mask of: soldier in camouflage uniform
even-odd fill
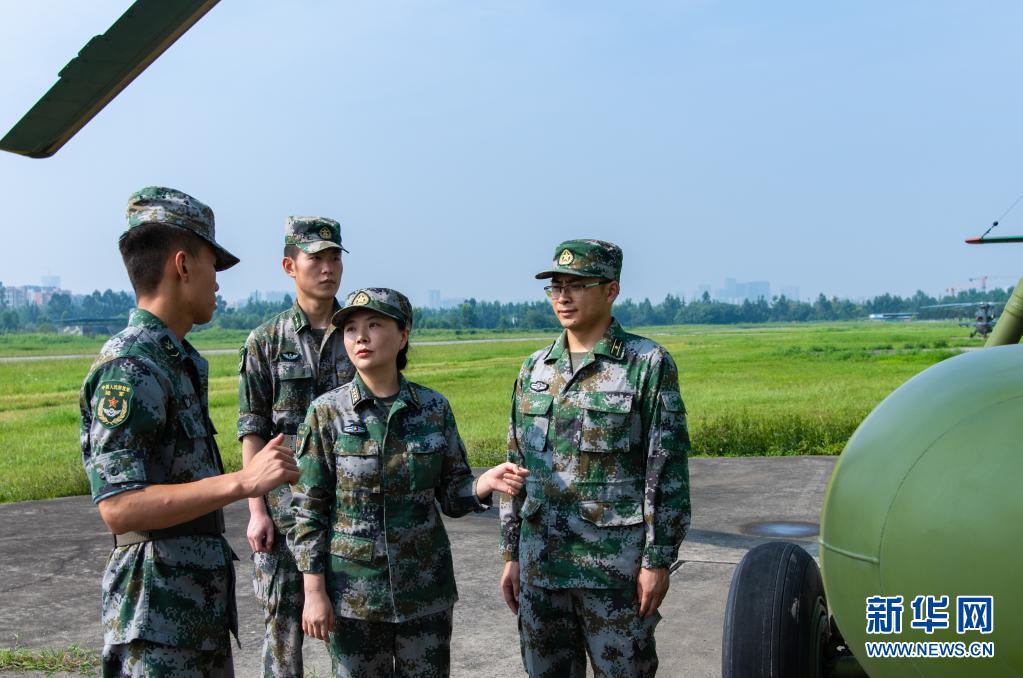
[[[329,641],[335,676],[447,676],[453,607],[457,597],[449,542],[436,506],[451,518],[488,508],[492,490],[518,492],[526,471],[506,462],[474,481],[449,403],[441,394],[404,379],[399,372],[405,365],[412,310],[407,298],[392,289],[368,288],[353,292],[333,321],[343,330],[346,347],[358,373],[351,383],[315,399],[300,430],[298,448],[300,480],[292,487],[296,521],[288,542],[305,577],[306,604],[302,622],[307,634]]]
[[[292,452],[280,446],[281,438],[271,441],[261,455],[260,463],[240,472],[224,475],[207,401],[208,372],[207,363],[183,337],[194,324],[209,322],[215,309],[216,274],[239,261],[215,242],[213,212],[200,201],[173,189],[151,186],[132,195],[128,205],[128,228],[120,239],[120,249],[138,301],[126,328],[106,342],[84,381],[80,398],[82,459],[101,517],[116,537],[103,579],[102,616],[104,627],[103,672],[105,676],[233,676],[229,633],[237,634],[232,551],[225,540],[221,507],[241,497],[260,496],[270,488],[298,477]]]
[[[320,217],[289,217],[286,222],[283,268],[295,280],[296,304],[252,331],[241,351],[240,366],[238,436],[243,446],[243,463],[249,464],[257,451],[273,436],[282,432],[291,447],[311,401],[316,397],[351,380],[355,371],[346,353],[340,331],[336,331],[329,319],[340,307],[335,298],[343,271],[340,225],[332,219]],[[303,675],[301,618],[304,600],[302,577],[287,546],[285,536],[294,522],[290,507],[291,495],[288,485],[279,486],[265,497],[250,500],[249,542],[253,552],[253,584],[264,613],[263,676],[278,678]]]
[[[523,364],[514,387],[507,459],[531,471],[524,490],[501,505],[502,549],[506,562],[501,585],[507,603],[518,615],[523,663],[530,676],[585,677],[587,653],[596,676],[653,676],[658,666],[653,633],[660,616],[657,610],[668,588],[669,571],[691,520],[687,459],[690,444],[675,364],[667,351],[652,341],[626,332],[612,316],[612,305],[619,292],[622,252],[616,245],[598,240],[570,240],[556,247],[553,267],[535,276],[553,280],[546,289],[564,332],[553,344],[532,354]]]

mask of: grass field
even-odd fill
[[[956,354],[961,346],[979,346],[953,323],[837,323],[757,326],[684,326],[641,328],[635,330],[664,344],[678,362],[683,397],[687,405],[695,455],[838,454],[862,418],[888,393],[925,367]],[[78,390],[92,359],[0,362],[0,503],[88,493],[79,458]],[[416,347],[413,343],[407,377],[444,393],[451,401],[474,466],[490,464],[503,458],[512,382],[524,357],[544,343],[535,339],[505,343],[474,343]],[[232,471],[240,466],[240,446],[234,439],[237,398],[237,357],[211,354],[210,404],[226,466]],[[238,346],[244,332],[208,343],[196,342],[205,348]],[[56,353],[86,352],[77,348]],[[27,354],[14,348],[6,353]]]

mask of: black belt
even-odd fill
[[[224,533],[226,529],[222,509],[215,511],[186,522],[166,528],[143,531],[135,531],[114,535],[115,541],[115,547],[119,547],[167,538],[186,536],[205,535],[215,536]]]

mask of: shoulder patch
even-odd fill
[[[96,393],[97,400],[96,409],[96,418],[105,428],[112,429],[118,427],[128,419],[131,411],[131,404],[134,394],[134,389],[132,385],[121,381],[109,381],[100,383]]]

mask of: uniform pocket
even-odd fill
[[[543,502],[531,497],[527,496],[519,513],[519,517],[524,520],[532,521],[538,519],[540,510],[543,506]]]
[[[595,391],[578,394],[583,412],[581,431],[578,449],[584,452],[608,453],[629,451],[632,435],[632,392],[603,392]]]
[[[373,561],[374,539],[339,533],[334,533],[331,540],[330,549],[331,555],[342,559],[368,563]]]
[[[364,489],[372,491],[379,491],[379,444],[367,435],[357,435],[342,433],[336,438],[333,450],[338,488],[343,490]]]
[[[183,537],[153,541],[146,545],[152,547],[153,559],[147,563],[152,569],[149,584],[149,604],[148,627],[153,633],[166,634],[184,645],[203,650],[216,649],[228,626],[233,588],[233,567],[222,539],[211,537]],[[187,611],[188,622],[184,623],[181,611]]]
[[[553,395],[528,392],[520,395],[518,402],[518,409],[520,421],[520,429],[519,433],[520,441],[524,448],[536,452],[544,451],[550,426],[550,416],[553,400]]]
[[[642,505],[633,501],[610,502],[596,501],[584,501],[579,503],[580,516],[586,521],[600,527],[622,527],[638,525],[644,522]]]
[[[443,451],[432,448],[420,442],[409,442],[406,446],[410,468],[410,487],[412,491],[419,491],[434,488],[440,483],[444,457]]]
[[[273,410],[277,412],[297,412],[300,418],[308,408],[313,375],[312,368],[307,365],[296,362],[282,362],[277,365],[276,370],[278,389],[274,399]]]

